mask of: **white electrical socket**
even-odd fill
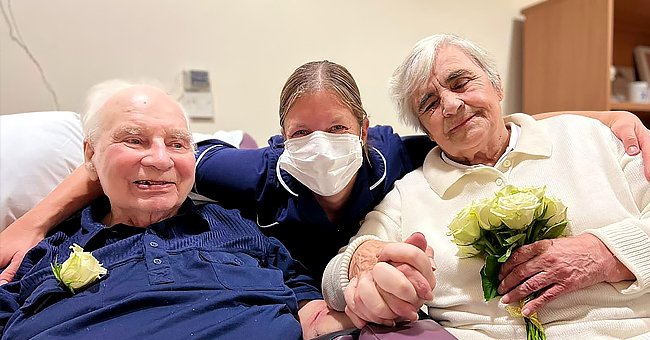
[[[187,113],[190,118],[203,119],[214,119],[214,102],[213,97],[211,92],[189,92],[185,91],[182,96],[180,101]]]

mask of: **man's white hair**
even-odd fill
[[[97,135],[102,123],[102,115],[99,114],[103,106],[116,94],[130,88],[138,86],[149,86],[160,89],[165,92],[155,81],[133,81],[118,79],[114,79],[95,84],[89,91],[86,100],[86,107],[81,118],[83,131],[85,139],[93,143],[96,141]],[[189,131],[189,119],[187,113],[180,103],[177,102],[185,118],[186,123]]]

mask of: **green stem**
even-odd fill
[[[487,247],[486,249],[490,255],[494,255],[498,252],[497,251],[490,243],[491,242],[483,242]]]

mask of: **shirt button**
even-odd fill
[[[495,184],[496,182],[497,186],[502,186],[503,184],[503,180],[501,178],[497,178],[499,179],[496,179]]]
[[[513,164],[512,163],[509,159],[505,159],[507,160],[504,160],[503,165],[505,167],[509,167]]]
[[[154,241],[151,241],[149,244],[150,246],[155,248],[158,247],[158,243]]]
[[[153,260],[153,263],[157,265],[161,264],[163,262],[159,259],[157,258]]]

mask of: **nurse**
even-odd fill
[[[277,238],[319,279],[327,263],[358,230],[360,220],[387,194],[395,181],[421,164],[429,148],[435,145],[425,136],[412,138],[405,142],[388,126],[369,127],[367,114],[362,105],[359,90],[352,76],[343,66],[327,61],[318,61],[302,65],[287,79],[280,96],[279,118],[282,134],[269,138],[269,147],[253,150],[241,150],[228,146],[216,139],[199,143],[197,173],[195,191],[228,206],[242,210],[243,214],[256,221],[266,234]],[[319,241],[306,247],[306,239]]]
[[[421,165],[426,154],[434,145],[425,137],[400,138],[389,126],[369,127],[369,121],[361,102],[359,90],[352,76],[343,66],[326,60],[301,65],[287,80],[280,97],[280,123],[282,135],[270,137],[268,147],[252,150],[239,149],[218,140],[201,142],[198,147],[195,191],[217,201],[224,206],[242,210],[243,215],[253,218],[266,234],[278,238],[290,251],[293,257],[303,263],[319,279],[326,264],[357,231],[364,216],[386,195],[396,180]],[[102,193],[102,189],[87,177],[83,168],[76,170],[46,198],[0,234],[0,267],[8,266],[0,276],[0,284],[12,279],[25,253],[41,240],[49,230]],[[625,113],[584,112],[580,113],[601,119],[609,126],[624,126],[617,133],[628,145],[641,145],[650,138],[650,134],[633,114]],[[638,131],[638,144],[633,131]]]

